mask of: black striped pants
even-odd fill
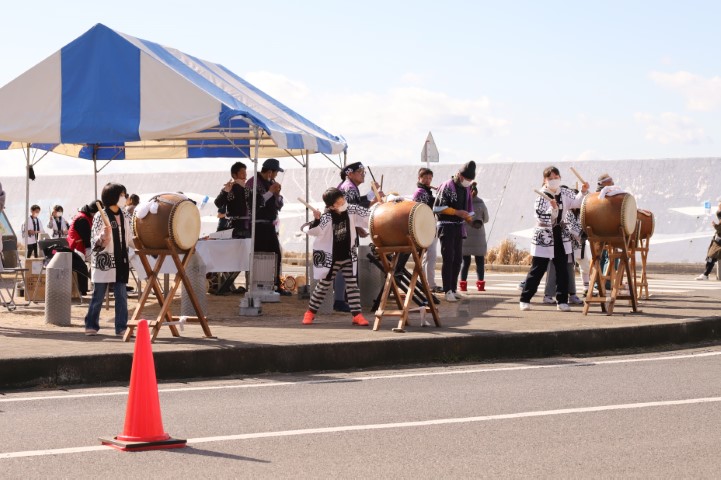
[[[323,279],[319,281],[314,290],[309,303],[309,310],[315,314],[319,309],[323,301],[334,278],[340,270],[345,280],[347,297],[351,312],[354,316],[361,313],[360,292],[358,287],[357,280],[353,274],[353,270],[352,259],[342,261],[333,263],[330,273]]]

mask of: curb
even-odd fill
[[[679,323],[611,328],[544,332],[478,334],[462,336],[280,346],[253,345],[230,349],[213,349],[205,348],[192,351],[158,352],[154,354],[157,378],[162,381],[203,377],[207,378],[271,372],[293,372],[335,370],[436,362],[447,363],[496,359],[538,358],[563,355],[594,354],[616,350],[690,344],[721,339],[721,317],[706,317]],[[11,389],[87,384],[125,383],[129,381],[132,362],[132,354],[61,356],[0,360],[0,388]]]

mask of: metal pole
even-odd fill
[[[25,257],[27,260],[28,256],[27,247],[29,226],[27,222],[30,216],[30,208],[29,191],[30,181],[29,177],[30,167],[30,144],[28,143],[25,150],[26,162],[26,182],[25,209],[26,215],[24,220],[25,226],[25,230],[23,234],[25,246]]]
[[[305,199],[308,204],[309,202],[309,153],[307,149],[305,152]],[[305,236],[306,250],[305,272],[306,280],[306,285],[310,285],[309,266],[309,236],[307,235]],[[306,207],[305,212],[305,222],[307,223],[309,220],[309,211]]]
[[[254,166],[253,171],[253,190],[251,196],[251,254],[249,264],[249,282],[247,294],[251,298],[254,290],[253,281],[253,271],[255,247],[256,225],[255,219],[256,215],[257,189],[258,178],[257,177],[257,166],[259,150],[259,130],[257,126],[254,126],[255,138],[255,142],[253,158],[253,162]]]
[[[93,160],[94,182],[94,197],[93,201],[97,200],[98,199],[97,182],[97,176],[98,172],[97,167],[97,145],[93,147]]]

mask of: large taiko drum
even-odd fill
[[[637,214],[637,219],[640,223],[639,226],[638,237],[641,239],[646,239],[651,238],[655,230],[655,218],[653,212],[646,210],[638,209]]]
[[[425,248],[430,246],[436,235],[435,218],[430,207],[423,203],[408,201],[380,203],[373,206],[369,224],[371,239],[376,246],[385,247],[407,246],[409,235],[416,247]]]
[[[628,193],[621,193],[600,199],[598,191],[588,195],[584,198],[581,210],[581,222],[583,230],[587,232],[587,227],[591,227],[593,234],[598,236],[622,238],[620,230],[628,237],[632,235],[635,229],[637,216],[637,206],[634,196]]]
[[[166,241],[168,238],[178,250],[186,251],[195,246],[199,238],[201,223],[199,211],[196,205],[185,196],[171,193],[155,196],[150,200],[158,202],[158,213],[148,213],[143,219],[133,216],[133,231],[146,249],[168,249]]]

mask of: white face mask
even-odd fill
[[[470,180],[464,179],[461,181],[461,185],[465,188],[469,188],[472,183],[472,181]]]
[[[548,179],[547,182],[547,186],[550,190],[555,191],[556,191],[560,188],[561,184],[561,179]]]
[[[336,210],[339,213],[345,212],[348,208],[348,204],[346,201],[341,207],[337,207]]]
[[[126,197],[121,195],[118,201],[117,206],[120,208],[124,208],[126,205]]]

